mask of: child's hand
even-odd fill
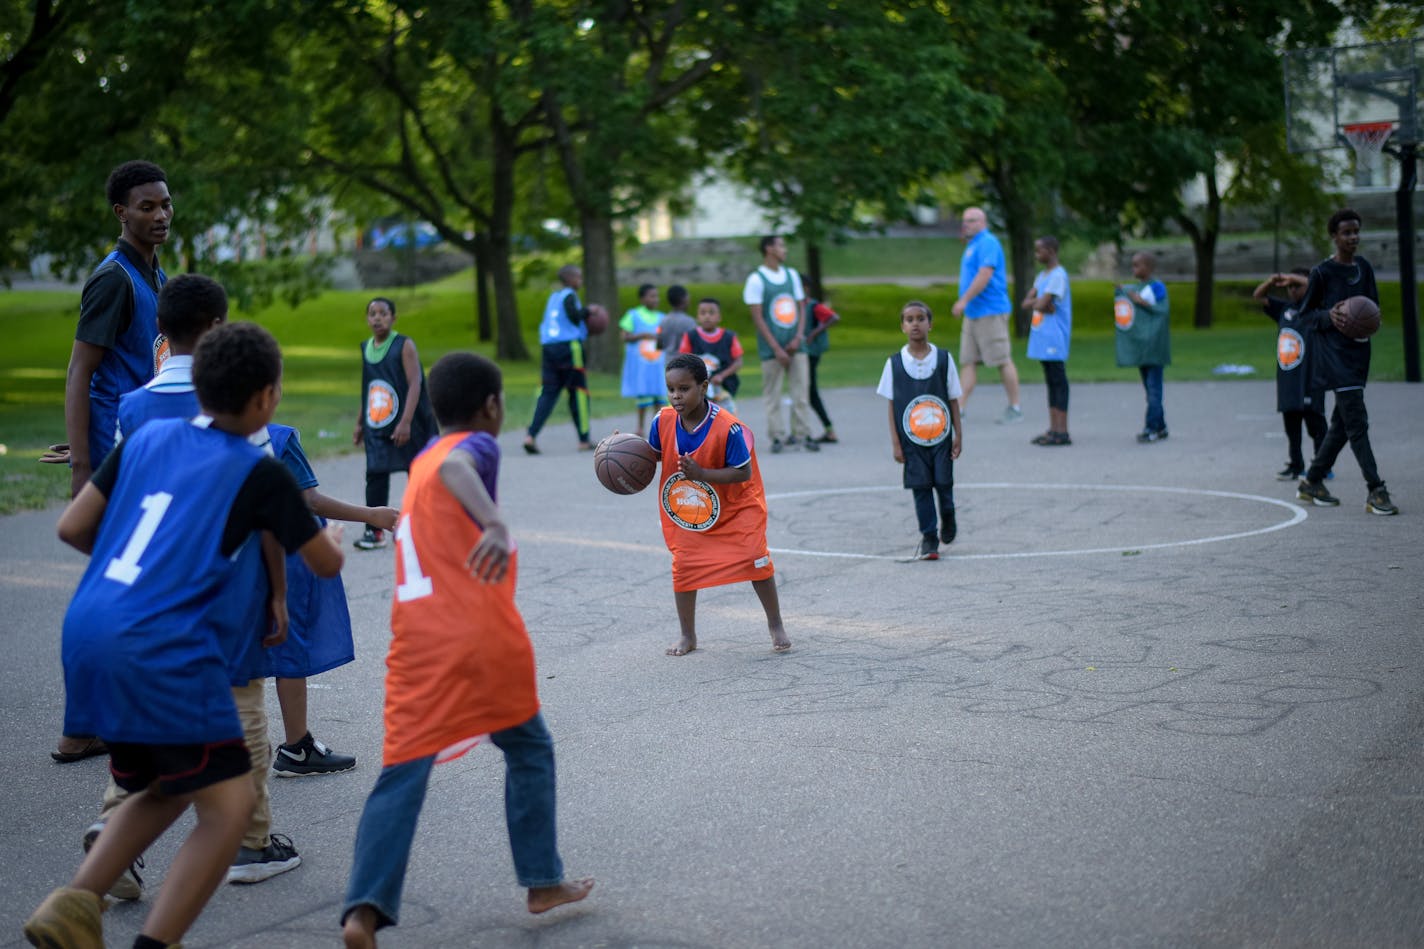
[[[892,444],[893,457],[895,462],[900,464],[904,464],[904,459],[902,447],[900,443],[897,441]]]
[[[363,439],[363,426],[358,423],[355,427],[353,432],[352,441],[353,445],[358,445],[362,443]]]
[[[479,541],[471,550],[464,564],[474,578],[486,583],[496,583],[504,580],[512,552],[512,543],[506,526],[501,521],[486,526]]]
[[[679,470],[686,477],[693,480],[702,480],[705,476],[705,469],[692,459],[691,455],[679,455]]]
[[[404,420],[399,420],[392,434],[392,442],[398,446],[404,446],[410,439],[411,426],[409,421]]]
[[[270,648],[280,645],[288,639],[289,621],[285,595],[270,597],[268,604],[268,613],[272,623],[269,633],[262,639],[263,648]]]
[[[956,432],[951,444],[950,453],[952,461],[959,458],[962,448],[962,437]]]
[[[372,508],[373,516],[366,522],[372,527],[377,529],[394,531],[397,525],[399,517],[399,510],[389,507],[378,507]]]

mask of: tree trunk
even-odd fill
[[[488,233],[482,230],[475,234],[474,246],[475,254],[474,298],[476,304],[477,336],[478,342],[487,343],[493,338],[493,332],[490,308],[489,289],[491,262],[492,255]]]
[[[807,284],[804,288],[809,298],[821,301],[825,299],[823,291],[821,249],[818,243],[808,242],[806,246],[806,270]]]
[[[1207,200],[1204,210],[1204,219],[1200,224],[1183,211],[1176,215],[1177,221],[1191,239],[1194,251],[1196,276],[1193,324],[1196,329],[1209,329],[1213,323],[1213,303],[1215,256],[1220,230],[1221,201],[1214,175],[1209,169],[1205,174]]]
[[[589,339],[587,365],[590,370],[604,372],[616,371],[620,363],[621,347],[616,329],[619,313],[614,226],[611,217],[581,208],[584,285],[584,303],[600,303],[609,311],[610,327],[605,333]]]
[[[1009,244],[1008,255],[1012,281],[1009,291],[1011,307],[1011,322],[1016,337],[1026,337],[1030,328],[1030,317],[1018,304],[1026,295],[1032,284],[1034,269],[1033,243],[1034,211],[1017,186],[1012,172],[1006,164],[997,162],[987,169],[990,181],[1004,218],[1006,235]]]
[[[511,262],[512,250],[512,225],[515,195],[514,167],[515,155],[508,130],[496,108],[493,122],[492,165],[493,198],[489,237],[497,319],[496,354],[498,359],[523,361],[529,359],[529,352],[524,340],[519,317],[516,292]]]

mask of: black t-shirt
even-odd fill
[[[1379,297],[1372,265],[1364,258],[1356,255],[1352,264],[1342,264],[1329,257],[1311,269],[1306,292],[1297,309],[1303,312],[1320,309],[1328,310],[1340,301],[1353,296],[1366,296],[1378,305]]]
[[[83,287],[79,322],[74,336],[77,340],[108,349],[114,348],[115,342],[131,323],[133,311],[132,289],[128,276],[117,262],[110,261],[99,267],[89,278]],[[160,290],[157,273],[129,242],[120,239],[117,246],[156,292]]]
[[[236,495],[223,532],[220,551],[223,556],[231,556],[254,530],[266,530],[272,533],[287,552],[294,552],[313,538],[320,528],[288,468],[275,458],[265,457],[256,464]],[[117,479],[125,442],[121,442],[109,453],[90,481],[106,498],[110,496]]]

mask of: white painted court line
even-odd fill
[[[1177,494],[1235,499],[1274,505],[1289,511],[1291,516],[1282,522],[1251,530],[1180,541],[1062,550],[980,554],[956,554],[950,551],[941,551],[941,559],[966,560],[1018,559],[1071,556],[1171,548],[1216,543],[1264,534],[1288,528],[1304,521],[1308,515],[1304,508],[1294,503],[1264,496],[1225,491],[1143,485],[1107,485],[994,482],[971,484],[956,484],[956,489],[1025,489]],[[898,485],[783,492],[767,495],[767,501],[808,497],[906,490]],[[828,558],[874,560],[898,562],[902,557],[771,547],[771,553]]]

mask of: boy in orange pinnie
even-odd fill
[[[708,369],[702,357],[683,352],[668,360],[665,371],[669,405],[659,411],[650,428],[648,443],[661,454],[660,518],[666,543],[673,557],[672,578],[681,634],[678,644],[665,650],[669,656],[682,656],[696,650],[695,611],[698,589],[750,580],[763,606],[775,652],[786,652],[792,647],[782,622],[774,572],[766,541],[767,507],[750,431],[730,412],[707,399]]]
[[[396,587],[391,620],[393,635],[386,680],[384,766],[361,815],[342,922],[347,949],[374,947],[376,929],[397,923],[404,878],[417,822],[433,767],[461,756],[487,736],[506,758],[506,818],[517,877],[527,891],[527,909],[536,914],[586,897],[594,884],[590,878],[566,882],[556,842],[554,745],[540,712],[532,644],[515,602],[516,549],[495,499],[499,459],[497,436],[504,418],[501,372],[493,362],[472,353],[451,353],[435,363],[428,382],[441,437],[413,461],[396,534]]]

